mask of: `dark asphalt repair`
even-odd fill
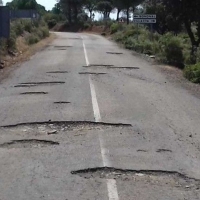
[[[90,121],[48,121],[46,122],[39,122],[21,123],[12,125],[0,126],[2,128],[13,128],[27,126],[33,126],[37,127],[41,125],[47,126],[51,128],[57,128],[57,130],[59,130],[63,128],[67,129],[65,130],[69,129],[73,130],[73,128],[82,128],[87,127],[98,128],[105,127],[103,128],[116,127],[122,127],[120,128],[127,127],[132,127],[132,125],[131,124],[115,123],[96,122]]]
[[[43,94],[41,95],[48,94],[48,92],[23,92],[25,93],[20,93],[20,95],[38,95]]]
[[[71,48],[73,46],[66,46],[60,45],[62,46],[56,45],[58,46],[52,46],[55,48]]]
[[[108,54],[118,55],[122,55],[124,53],[118,52],[105,52]]]
[[[0,148],[6,148],[10,149],[15,148],[38,148],[54,145],[59,145],[59,143],[57,142],[46,140],[29,139],[25,140],[14,140],[10,142],[5,142],[7,143],[0,144]]]
[[[101,73],[87,72],[79,72],[79,74],[86,75],[84,74],[95,75],[104,75],[108,73]]]
[[[46,86],[53,85],[58,85],[66,83],[62,81],[51,81],[49,82],[31,82],[21,83],[13,87],[34,87],[42,85],[43,86],[48,85]]]
[[[110,69],[128,69],[126,70],[130,69],[128,70],[137,69],[141,69],[138,67],[119,67],[112,65],[102,65],[98,64],[100,65],[96,65],[82,66],[85,67],[102,67]]]
[[[184,174],[174,171],[151,170],[137,170],[121,169],[105,167],[99,167],[95,168],[92,168],[74,171],[71,172],[71,174],[76,175],[78,175],[83,178],[88,179],[102,178],[103,179],[115,179],[125,181],[133,181],[137,183],[138,181],[142,181],[150,183],[156,185],[161,185],[165,186],[169,185],[173,187],[181,187],[188,190],[199,190],[200,188],[200,180],[192,178],[189,177]]]
[[[53,73],[54,75],[54,73],[58,74],[61,73],[59,74],[66,73],[70,73],[67,71],[50,71],[45,73]]]
[[[70,104],[72,102],[62,101],[56,101],[58,102],[54,102],[54,104]]]

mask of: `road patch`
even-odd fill
[[[160,186],[160,185],[164,186],[168,185],[171,187],[178,187],[190,190],[193,189],[198,190],[200,186],[200,181],[199,179],[191,178],[185,175],[175,171],[152,170],[138,170],[120,169],[109,167],[101,167],[97,168],[92,168],[74,171],[70,172],[74,175],[78,175],[83,178],[88,179],[95,179],[97,178],[106,179],[126,181],[132,181],[136,182],[141,181]]]
[[[118,55],[122,55],[124,53],[118,52],[105,52],[108,54]]]
[[[7,143],[0,144],[0,148],[5,148],[9,149],[16,148],[39,148],[55,145],[59,145],[59,143],[57,142],[46,140],[29,139],[25,139],[27,140],[14,140],[10,142],[5,142]]]

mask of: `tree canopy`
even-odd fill
[[[30,10],[31,9],[36,10],[41,14],[42,14],[46,11],[44,6],[41,5],[36,2],[36,0],[13,0],[12,2],[8,2],[6,5],[8,6],[12,9],[26,10]]]

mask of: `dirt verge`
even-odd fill
[[[30,46],[26,44],[23,37],[19,37],[17,40],[17,47],[18,53],[15,55],[8,55],[1,57],[1,59],[4,63],[4,68],[0,70],[0,81],[1,81],[6,78],[7,78],[11,71],[15,69],[15,68],[19,66],[19,64],[30,59],[30,57],[34,55],[35,53],[44,49],[50,43],[56,38],[56,35],[53,33],[49,35],[51,36],[42,40],[36,44]]]

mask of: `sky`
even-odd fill
[[[44,6],[45,6],[46,10],[51,10],[54,6],[56,4],[56,0],[36,0],[37,2],[38,3]],[[3,0],[4,6],[7,2],[11,2],[13,0]]]

